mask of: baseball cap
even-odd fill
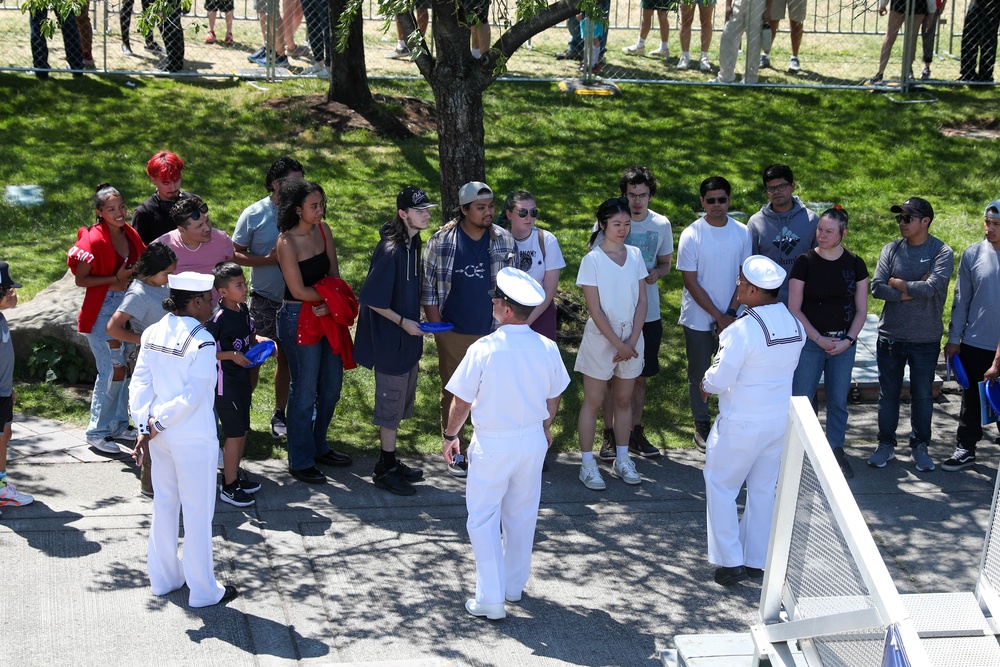
[[[917,197],[911,197],[900,205],[894,205],[890,208],[891,212],[895,214],[904,213],[933,219],[934,213],[932,206],[927,200]]]
[[[459,201],[460,205],[468,205],[475,201],[487,199],[492,199],[494,196],[493,192],[489,186],[481,182],[469,182],[462,186],[459,191]]]
[[[498,272],[496,288],[489,291],[490,297],[507,300],[528,307],[536,306],[542,303],[545,297],[544,289],[537,281],[524,271],[510,267],[505,267]]]
[[[987,205],[984,211],[984,216],[992,219],[996,219],[1000,218],[1000,199],[996,199]],[[998,212],[990,213],[989,211],[991,208],[996,210]]]
[[[397,195],[396,204],[399,210],[411,209],[424,210],[438,206],[431,203],[426,193],[420,188],[413,186],[407,186]]]
[[[168,281],[169,287],[174,290],[193,292],[205,292],[213,289],[214,280],[213,276],[190,271],[177,274],[168,274]]]
[[[743,275],[751,284],[762,289],[775,289],[780,287],[784,281],[786,273],[776,262],[762,255],[752,255],[743,262],[742,269]]]
[[[0,260],[0,287],[7,288],[13,287],[14,288],[22,288],[21,284],[14,281],[10,274],[10,269],[7,262]]]

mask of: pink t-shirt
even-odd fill
[[[223,261],[231,261],[234,256],[234,250],[232,242],[228,235],[219,229],[213,229],[210,240],[200,245],[196,250],[192,250],[182,242],[179,230],[176,229],[161,236],[155,240],[165,244],[173,250],[177,258],[175,273],[190,271],[210,275],[216,264]],[[219,298],[217,291],[213,289],[213,305],[217,303]]]

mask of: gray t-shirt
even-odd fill
[[[7,397],[12,394],[13,390],[14,351],[11,339],[11,333],[4,315],[0,312],[0,397]]]
[[[162,301],[169,296],[170,291],[168,286],[151,286],[139,280],[134,280],[129,287],[118,310],[127,313],[130,317],[130,322],[133,332],[139,335],[148,327],[157,322],[166,314],[162,307]]]
[[[871,284],[873,297],[886,301],[879,323],[878,334],[896,341],[914,343],[939,343],[943,334],[943,323],[942,314],[950,278],[954,268],[952,249],[936,237],[931,236],[919,246],[912,246],[903,238],[884,245]],[[907,293],[911,298],[904,301],[902,292],[888,285],[889,278],[899,278],[906,281]]]
[[[265,197],[246,208],[239,217],[232,238],[233,243],[247,248],[251,255],[265,256],[275,248],[279,233],[277,222],[278,209],[269,197]],[[273,301],[282,301],[285,289],[285,284],[279,265],[250,267],[250,286],[252,291]]]

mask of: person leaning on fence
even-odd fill
[[[768,258],[755,254],[744,261],[736,285],[738,302],[747,307],[742,316],[721,332],[718,354],[701,382],[702,399],[707,400],[709,394],[719,394],[719,414],[708,439],[704,472],[708,521],[708,560],[716,566],[714,581],[727,587],[749,577],[762,578],[768,549],[775,494],[792,390],[792,379],[806,336],[801,324],[777,298],[780,287],[785,281],[784,269]],[[745,483],[747,491],[743,516],[738,520],[737,499]]]
[[[981,418],[981,407],[978,383],[985,375],[993,359],[994,351],[1000,343],[1000,198],[989,203],[984,213],[985,239],[967,248],[962,255],[955,287],[948,338],[944,351],[949,362],[957,355],[969,379],[969,387],[963,390],[957,432],[957,446],[951,457],[940,465],[944,471],[956,471],[975,464],[977,444],[984,434]]]
[[[882,248],[876,269],[871,281],[872,297],[886,301],[879,321],[876,357],[879,381],[878,416],[878,445],[868,460],[869,467],[884,468],[895,456],[896,435],[905,366],[909,366],[910,420],[910,436],[911,458],[918,471],[933,471],[936,467],[928,453],[931,434],[933,382],[943,331],[942,314],[950,278],[954,268],[952,248],[928,233],[935,214],[929,202],[919,197],[911,197],[902,204],[891,206],[902,238],[888,243]]]
[[[184,162],[178,155],[168,151],[159,151],[150,158],[146,166],[146,173],[155,189],[153,194],[135,209],[130,223],[145,244],[149,244],[164,234],[176,229],[176,224],[170,216],[171,207],[180,199],[190,197],[190,193],[184,192],[181,188],[183,174]]]
[[[525,319],[544,299],[544,290],[535,280],[522,271],[507,266],[499,271],[495,289],[490,291],[493,315],[500,327],[471,345],[446,386],[454,397],[442,444],[443,459],[450,465],[460,450],[459,433],[471,411],[474,433],[468,452],[470,464],[466,493],[468,514],[467,527],[476,563],[476,594],[464,606],[474,616],[495,620],[505,618],[505,602],[520,602],[530,571],[533,540],[538,514],[543,460],[552,440],[551,428],[561,397],[570,380],[556,344],[526,326]]]
[[[397,495],[412,495],[416,490],[412,483],[423,478],[423,470],[405,465],[396,456],[397,431],[402,420],[412,417],[424,334],[420,327],[421,251],[421,231],[428,228],[432,204],[423,190],[410,185],[397,194],[395,218],[381,226],[380,239],[373,252],[367,276],[359,296],[360,307],[355,339],[354,357],[358,364],[375,370],[375,393],[372,423],[379,427],[380,450],[372,476],[375,486]]]
[[[50,75],[47,71],[50,67],[48,59],[48,49],[47,40],[42,31],[43,25],[48,17],[48,9],[32,10],[29,15],[30,33],[30,44],[35,77],[46,80]],[[81,76],[84,65],[79,32],[75,14],[70,13],[64,18],[57,15],[55,21],[62,34],[66,60],[75,77]]]
[[[971,0],[968,6],[962,31],[960,70],[960,80],[970,82],[992,82],[994,78],[994,68],[997,54],[998,32],[1000,25],[1000,0]]]
[[[17,490],[7,479],[6,469],[8,444],[12,436],[13,409],[16,403],[16,395],[13,384],[14,356],[14,349],[8,324],[2,311],[15,307],[18,301],[17,290],[23,286],[12,279],[8,263],[0,260],[0,506],[23,506],[33,502],[33,497]]]
[[[933,6],[934,0],[879,0],[879,15],[885,15],[888,7],[889,16],[886,28],[886,33],[880,53],[878,73],[869,79],[869,84],[875,85],[883,83],[883,77],[896,39],[900,30],[907,21],[907,4],[913,2],[913,12],[912,21],[908,25],[908,29],[916,30],[923,22],[929,5]],[[904,69],[912,75],[912,64],[915,57],[916,41],[915,37],[909,41],[909,51],[903,54],[902,60]]]
[[[215,506],[217,443],[213,411],[216,382],[216,343],[203,325],[212,314],[212,276],[187,272],[169,276],[170,296],[162,305],[169,314],[145,331],[130,387],[130,411],[140,431],[133,455],[140,466],[148,455],[153,458],[153,482],[155,490],[148,546],[147,567],[153,595],[164,596],[187,585],[189,607],[204,607],[227,602],[239,595],[235,586],[219,584],[215,577],[212,544],[212,522]],[[183,561],[178,554],[178,522],[182,513],[184,532]]]
[[[700,46],[699,69],[703,72],[710,72],[712,68],[708,53],[711,44],[713,32],[713,19],[716,0],[682,0],[680,7],[680,41],[682,52],[677,64],[677,69],[687,69],[691,62],[690,50],[691,33],[694,17],[695,6],[698,7],[700,31]]]
[[[826,409],[826,436],[845,478],[855,476],[843,449],[848,417],[847,403],[856,351],[855,344],[867,316],[869,272],[863,259],[845,249],[842,243],[847,234],[848,212],[837,206],[825,211],[819,220],[816,233],[818,245],[796,259],[789,282],[789,310],[802,323],[808,338],[800,356],[793,380],[793,395],[809,397],[815,407],[819,380],[823,377]]]

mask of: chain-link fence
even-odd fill
[[[612,0],[607,6],[607,25],[596,21],[588,27],[598,36],[588,54],[584,41],[589,21],[572,19],[535,36],[509,60],[505,78],[551,80],[581,76],[589,66],[597,76],[621,82],[739,82],[795,86],[907,85],[909,81],[992,83],[1000,10],[1000,0],[956,0],[934,8],[935,0],[887,0],[882,15],[877,0],[735,0],[731,18],[727,22],[725,3],[709,4],[714,0]],[[33,72],[40,77],[64,71],[254,78],[328,75],[330,33],[327,0],[195,0],[189,11],[182,12],[180,1],[91,0],[85,14],[63,23],[48,40],[40,32],[42,16],[22,13],[19,0],[0,0],[0,70]],[[366,59],[369,76],[396,78],[419,76],[394,26],[385,34],[376,3],[370,0],[363,6]],[[167,7],[159,27],[148,37],[139,33],[139,12],[148,7]],[[913,72],[903,67],[903,50],[913,54]],[[494,24],[491,37],[494,41],[502,28]],[[433,11],[425,30],[433,31]]]

